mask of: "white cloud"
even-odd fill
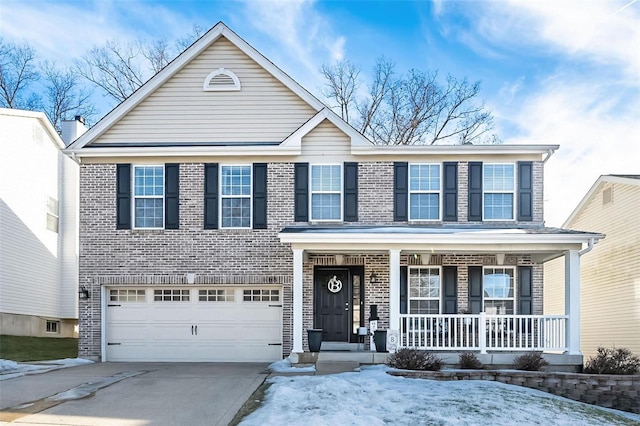
[[[304,68],[299,74],[306,74],[305,83],[312,83],[320,80],[318,71],[322,63],[343,59],[346,40],[344,36],[337,34],[332,30],[328,19],[316,10],[314,0],[250,1],[245,1],[245,14],[252,26],[277,43],[279,51],[286,52],[288,57],[292,58]],[[285,62],[292,63],[291,58]],[[285,63],[278,60],[277,63]]]
[[[560,149],[546,165],[545,184],[545,217],[549,225],[560,226],[572,211],[598,177],[602,174],[638,174],[637,161],[640,157],[640,122],[637,111],[640,111],[640,96],[630,102],[612,93],[608,88],[568,79],[553,79],[539,92],[525,99],[522,108],[511,116],[523,130],[524,136],[506,141],[510,143],[533,143],[560,144]],[[620,109],[618,100],[626,104]]]
[[[69,63],[74,59],[78,58],[95,45],[101,45],[111,39],[126,41],[134,41],[140,38],[165,38],[169,40],[185,35],[191,29],[192,23],[161,6],[146,2],[131,2],[105,1],[72,3],[46,1],[30,2],[9,1],[4,3],[0,17],[0,23],[3,38],[25,41],[35,48],[41,59],[55,60],[60,64]]]

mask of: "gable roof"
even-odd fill
[[[592,186],[563,224],[563,227],[567,227],[577,216],[604,183],[615,183],[640,186],[640,175],[601,175]]]
[[[199,55],[213,43],[223,36],[273,76],[317,111],[323,110],[327,106],[235,33],[222,22],[219,22],[159,72],[111,111],[83,135],[69,145],[67,151],[71,153],[78,151],[104,133],[122,117],[128,113],[185,66],[193,59]],[[343,120],[336,115],[337,120]]]
[[[66,148],[64,142],[44,112],[40,112],[7,108],[0,108],[0,115],[16,117],[29,118],[37,120],[48,134],[50,139],[59,150]]]

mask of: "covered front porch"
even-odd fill
[[[361,337],[363,327],[369,335],[374,328],[387,330],[388,350],[406,347],[451,354],[472,351],[482,355],[519,353],[534,351],[571,355],[580,360],[580,253],[600,236],[594,234],[544,228],[518,229],[508,228],[478,229],[456,226],[431,227],[403,225],[399,226],[287,227],[280,234],[281,241],[291,244],[293,255],[293,275],[291,351],[293,361],[308,357],[307,329],[330,328],[329,341],[321,350],[347,353],[372,352],[376,350],[369,336]],[[542,263],[560,256],[565,257],[565,315],[542,315]],[[332,278],[349,292],[332,307],[331,290],[327,291],[326,301],[317,302],[322,295],[319,289],[328,289]],[[344,317],[350,331],[341,335],[331,328]],[[372,306],[376,306],[379,317],[371,321]],[[507,283],[505,289],[497,289],[495,281]],[[346,270],[345,275],[339,275],[339,270]],[[358,291],[360,299],[353,299]]]

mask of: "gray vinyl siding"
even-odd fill
[[[327,162],[331,159],[336,159],[339,163],[351,158],[351,144],[349,136],[344,133],[329,121],[324,120],[306,135],[302,139],[302,158],[311,161],[319,161],[319,157],[324,158]]]
[[[281,142],[316,113],[314,109],[226,39],[221,37],[202,53],[190,62],[101,136],[94,144],[133,142]],[[239,91],[202,91],[203,82],[209,73],[221,67],[233,71],[238,77],[243,88]]]

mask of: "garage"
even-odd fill
[[[191,288],[177,287],[129,288],[106,288],[105,349],[105,360],[115,362],[121,361],[176,362],[268,362],[282,359],[282,290],[277,287],[262,288],[243,287]]]

